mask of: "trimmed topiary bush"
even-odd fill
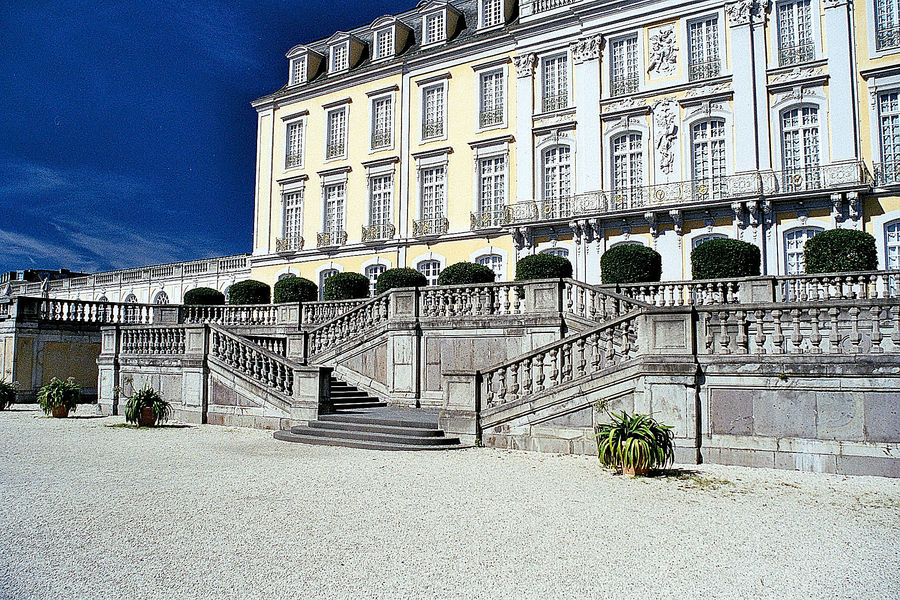
[[[318,287],[314,282],[302,277],[289,277],[276,282],[274,286],[274,303],[301,302],[309,302],[318,300]]]
[[[648,247],[638,244],[622,244],[611,248],[604,253],[600,259],[602,284],[657,282],[661,280],[662,259],[659,253]]]
[[[733,239],[722,238],[705,241],[691,251],[692,276],[694,280],[701,280],[756,276],[760,276],[761,256],[759,248],[753,244]]]
[[[254,280],[247,280],[233,284],[230,288],[229,305],[269,304],[272,293],[269,286],[262,282]]]
[[[807,240],[804,249],[805,264],[807,273],[825,273],[877,270],[877,254],[875,238],[871,234],[857,230],[841,229],[835,229],[820,233]]]
[[[381,294],[393,288],[420,287],[427,286],[428,282],[427,278],[423,274],[416,270],[411,268],[396,268],[386,270],[378,277],[376,285],[376,294]]]
[[[199,287],[187,291],[184,295],[183,305],[221,305],[225,304],[225,297],[223,293],[208,287]]]
[[[324,300],[346,300],[364,298],[369,297],[370,282],[368,278],[361,274],[353,272],[337,273],[324,282],[323,296]]]
[[[483,265],[470,262],[460,262],[449,266],[440,272],[438,279],[438,285],[474,284],[493,283],[496,277],[496,273],[488,267]]]
[[[547,279],[568,278],[572,277],[573,271],[571,262],[566,258],[549,254],[537,254],[524,257],[517,262],[515,280],[522,281],[541,279]]]

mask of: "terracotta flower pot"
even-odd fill
[[[67,418],[69,412],[69,408],[65,405],[54,407],[51,412],[53,418]]]
[[[151,427],[155,425],[155,418],[152,407],[143,407],[141,410],[138,424],[142,427]]]
[[[622,468],[623,475],[638,476],[646,476],[649,472],[649,468],[645,467],[629,467],[623,465]]]

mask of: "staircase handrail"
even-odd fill
[[[275,353],[241,336],[234,334],[215,324],[209,324],[210,338],[208,353],[212,357],[238,370],[240,374],[264,385],[269,389],[289,398],[293,396],[294,362]],[[223,347],[222,340],[227,340]],[[237,348],[237,357],[234,353]]]
[[[365,332],[387,320],[391,294],[395,290],[389,290],[366,301],[352,309],[334,318],[311,330],[304,332],[304,356],[308,358],[327,350],[355,335],[361,334]],[[354,320],[375,308],[376,312],[370,312],[376,320],[370,326],[354,327]],[[332,331],[334,335],[322,338]]]

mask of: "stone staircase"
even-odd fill
[[[378,450],[439,450],[458,449],[463,447],[458,438],[445,436],[444,431],[438,428],[438,413],[419,409],[409,409],[391,407],[353,386],[332,377],[330,382],[333,413],[323,414],[307,425],[295,426],[290,429],[275,432],[274,437],[278,440],[310,444],[329,445]]]

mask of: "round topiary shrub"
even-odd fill
[[[324,300],[334,301],[335,300],[346,300],[364,298],[369,297],[370,282],[368,278],[361,274],[353,272],[337,273],[324,282],[323,296]]]
[[[701,280],[756,276],[760,276],[761,256],[759,248],[753,244],[733,239],[721,238],[705,241],[691,251],[692,276],[694,280]]]
[[[470,262],[460,262],[449,266],[440,272],[438,279],[438,285],[474,284],[491,283],[495,282],[496,273],[488,267],[483,265]]]
[[[274,286],[274,303],[301,302],[309,302],[318,300],[318,287],[314,282],[302,277],[289,277],[276,282]]]
[[[223,293],[208,287],[199,287],[187,291],[184,295],[183,305],[221,305],[225,304],[225,297]]]
[[[520,281],[543,279],[547,279],[568,278],[572,277],[573,272],[572,263],[566,258],[550,254],[536,254],[524,257],[517,262],[515,280]]]
[[[622,244],[611,248],[604,253],[600,259],[602,284],[657,282],[661,280],[662,262],[661,255],[652,249],[639,244]]]
[[[261,304],[269,304],[271,296],[271,291],[269,286],[262,282],[254,280],[247,280],[233,284],[230,288],[229,305],[236,305]]]
[[[877,254],[875,238],[871,234],[857,230],[841,229],[835,229],[820,233],[806,241],[804,249],[805,264],[807,273],[825,273],[877,270]]]
[[[396,268],[386,270],[378,277],[376,285],[376,294],[381,294],[393,288],[422,287],[429,285],[426,276],[414,269],[410,268]]]

